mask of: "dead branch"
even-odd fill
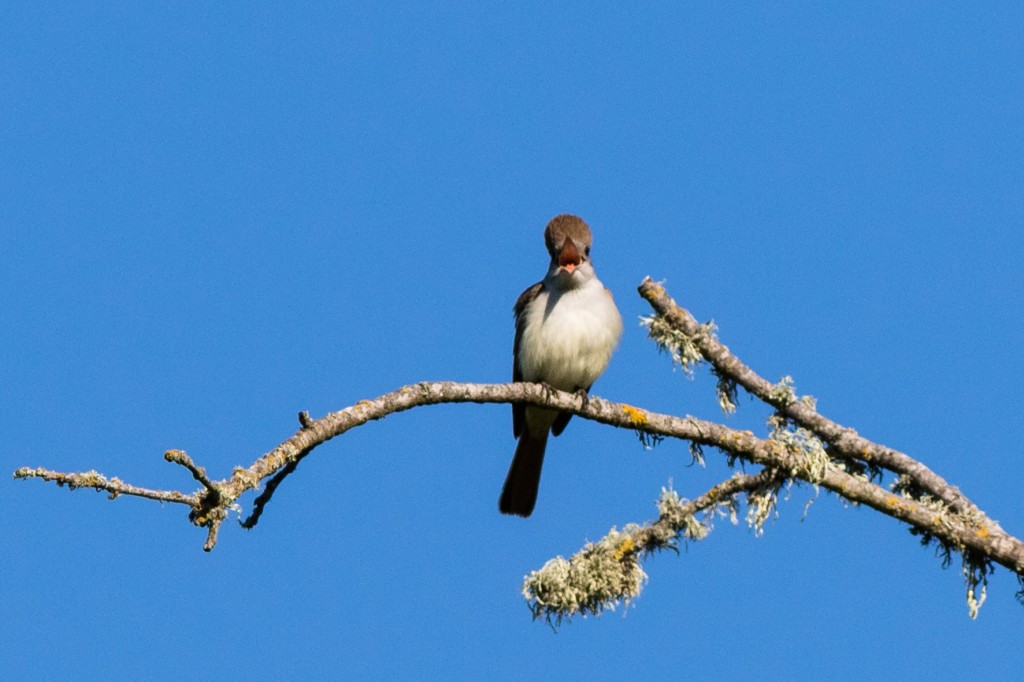
[[[203,488],[193,493],[138,487],[94,472],[66,473],[23,467],[13,472],[16,479],[39,478],[72,488],[92,488],[107,492],[111,500],[123,494],[189,506],[191,523],[207,528],[206,552],[214,549],[221,525],[242,495],[267,483],[244,527],[254,526],[278,484],[316,447],[365,423],[420,406],[448,403],[519,403],[552,408],[618,428],[631,429],[648,438],[670,437],[689,441],[692,447],[710,446],[721,450],[731,458],[764,467],[760,474],[730,478],[690,503],[667,491],[659,503],[659,520],[646,526],[628,526],[626,531],[614,531],[602,542],[601,557],[616,561],[620,575],[632,576],[619,590],[586,596],[584,602],[560,611],[554,608],[548,567],[529,576],[524,590],[536,614],[555,619],[629,599],[642,581],[638,559],[654,550],[703,537],[695,513],[727,507],[734,513],[737,493],[748,492],[748,521],[758,529],[774,505],[779,487],[791,480],[818,485],[856,504],[863,504],[909,525],[915,533],[938,542],[945,551],[961,553],[973,615],[980,602],[974,595],[978,585],[983,591],[993,562],[1024,577],[1024,542],[1007,533],[956,488],[909,455],[872,442],[817,413],[812,400],[797,397],[790,383],[772,384],[753,372],[715,338],[712,325],[701,325],[660,287],[647,277],[640,288],[641,295],[650,302],[657,315],[647,320],[653,337],[686,366],[706,359],[719,377],[719,397],[724,409],[733,408],[736,384],[773,407],[778,414],[766,439],[710,421],[651,412],[631,405],[563,392],[528,383],[494,384],[427,382],[410,385],[313,420],[307,413],[300,413],[300,430],[246,467],[239,467],[223,480],[213,480],[181,450],[168,451],[164,458],[187,469]],[[882,469],[899,475],[890,490],[872,480]],[[582,553],[593,559],[594,546],[587,546]],[[566,567],[556,562],[555,573]]]

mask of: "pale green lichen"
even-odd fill
[[[778,517],[778,494],[785,484],[788,495],[794,480],[798,479],[812,484],[817,495],[819,483],[824,480],[830,468],[835,466],[822,441],[811,430],[794,426],[781,415],[775,414],[768,418],[769,439],[785,456],[778,466],[786,480],[780,480],[748,493],[746,521],[757,537],[763,535],[765,522]],[[787,376],[779,385],[788,391],[792,391],[792,381]],[[804,510],[805,516],[810,506],[809,501]]]
[[[261,480],[259,476],[248,469],[237,465],[232,472],[232,477],[242,483],[243,487],[243,490],[256,489],[259,485]]]
[[[648,317],[641,316],[640,321],[642,326],[646,327],[649,337],[664,351],[669,353],[673,359],[689,377],[693,377],[693,368],[698,364],[703,361],[703,357],[693,337],[676,328],[661,315],[655,315]],[[716,326],[710,321],[700,326],[702,333],[713,338]]]
[[[639,594],[647,576],[640,566],[636,553],[635,534],[640,528],[632,524],[619,532],[614,528],[598,543],[588,543],[583,549],[568,560],[560,556],[549,560],[541,569],[532,572],[525,578],[522,591],[529,604],[535,618],[544,618],[554,625],[573,615],[597,615],[608,609],[614,610],[619,603],[627,604]]]
[[[745,519],[748,525],[753,531],[756,537],[762,536],[764,531],[764,525],[769,518],[777,518],[778,486],[767,486],[757,490],[750,491],[747,496],[747,511]]]
[[[657,504],[659,515],[659,522],[670,526],[675,535],[681,535],[684,540],[697,542],[707,537],[711,530],[708,524],[701,522],[691,513],[687,513],[686,507],[688,500],[683,499],[670,487],[662,488],[662,493]]]
[[[613,527],[601,541],[588,544],[569,559],[559,556],[548,561],[541,569],[531,572],[524,580],[522,591],[535,618],[545,618],[552,626],[576,615],[598,615],[607,610],[613,610],[620,604],[627,604],[638,596],[648,577],[639,564],[643,555],[662,549],[678,549],[679,542],[701,541],[710,533],[711,523],[696,518],[689,501],[680,497],[671,487],[663,488],[657,504],[659,518],[657,522],[644,526],[629,524],[620,531]],[[733,495],[714,504],[708,511],[709,518],[716,509],[729,508]]]
[[[791,404],[797,400],[794,379],[789,375],[785,376],[768,391],[768,398],[771,403],[776,405],[785,406]]]
[[[691,464],[696,463],[703,467],[705,466],[704,452],[702,443],[694,441],[689,441],[689,449],[692,460]],[[700,424],[700,420],[696,419],[690,415],[686,415],[685,420],[689,426],[693,427],[698,433],[702,433]]]
[[[985,556],[971,550],[956,538],[963,529],[973,529],[978,536],[985,537],[991,533],[987,520],[980,511],[972,507],[959,511],[954,511],[942,500],[927,493],[909,476],[901,474],[890,485],[894,493],[905,499],[910,500],[932,513],[931,528],[912,527],[910,532],[920,537],[923,545],[937,544],[937,551],[943,558],[943,567],[949,567],[953,552],[961,554],[961,569],[965,584],[966,600],[970,617],[974,620],[987,597],[988,576],[992,571],[992,561]],[[893,506],[900,505],[899,500],[895,498]],[[936,536],[936,532],[942,532],[943,537]]]
[[[104,475],[95,470],[89,471],[74,475],[68,477],[66,483],[69,489],[74,490],[80,488],[89,488],[102,489],[108,486],[110,482]],[[59,486],[65,485],[65,481],[57,480]]]
[[[964,556],[962,568],[966,589],[966,598],[970,619],[976,619],[979,611],[987,597],[987,566],[983,564],[978,564],[971,562]]]
[[[799,402],[805,407],[811,410],[816,410],[817,402],[816,398],[810,395],[798,396],[793,378],[787,375],[780,379],[778,383],[773,385],[769,391],[767,397],[768,402],[779,407],[784,407]]]
[[[769,439],[783,446],[788,454],[789,472],[790,476],[800,478],[814,484],[823,480],[830,466],[833,466],[832,460],[821,440],[812,432],[801,427],[793,427],[783,418],[773,414],[768,420],[770,430]]]
[[[703,447],[700,443],[694,442],[690,442],[689,449],[692,459],[692,463],[696,463],[703,467],[705,466],[705,462],[703,454]]]
[[[735,381],[716,370],[715,374],[717,378],[716,391],[719,406],[724,414],[732,414],[736,412],[737,407],[736,403],[737,397],[737,385]]]

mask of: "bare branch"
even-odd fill
[[[207,476],[204,468],[198,467],[184,451],[180,450],[169,450],[163,455],[166,461],[178,464],[189,470],[193,477],[198,481],[209,491],[216,491],[216,486]]]
[[[122,495],[135,496],[160,501],[196,506],[199,498],[193,494],[187,494],[177,491],[167,491],[143,488],[127,484],[115,477],[110,479],[95,471],[79,473],[64,473],[38,468],[23,467],[16,470],[13,475],[15,479],[39,478],[45,481],[56,482],[58,486],[66,486],[73,490],[79,488],[91,488],[109,493],[109,499],[113,500]]]
[[[248,517],[239,523],[243,528],[250,529],[256,526],[266,506],[269,502],[277,488],[287,476],[294,472],[298,464],[299,460],[297,459],[290,462],[280,469],[267,483],[263,491],[254,501],[252,510]]]

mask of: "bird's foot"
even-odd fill
[[[583,388],[576,390],[576,395],[581,398],[582,402],[582,409],[588,409],[590,400],[588,390],[589,389]]]
[[[545,395],[545,398],[549,400],[553,397],[555,388],[546,382],[541,381],[537,382],[541,387]]]

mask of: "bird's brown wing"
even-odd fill
[[[514,311],[516,327],[513,350],[513,381],[518,382],[523,381],[522,371],[518,361],[520,344],[526,320],[525,309],[544,289],[544,282],[538,282],[527,289],[520,295],[515,304]],[[514,436],[518,438],[522,434],[525,422],[525,405],[513,403],[512,407]]]

